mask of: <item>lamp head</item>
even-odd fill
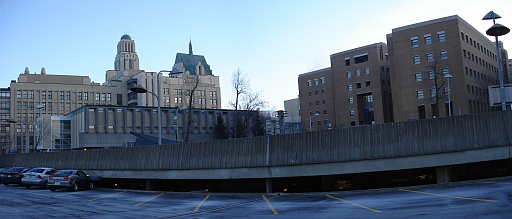
[[[148,92],[143,86],[138,84],[138,85],[133,86],[135,87],[130,88],[131,91],[137,93],[146,93]]]
[[[486,34],[490,36],[501,36],[506,34],[510,32],[510,29],[503,25],[497,23],[492,26],[486,31]]]

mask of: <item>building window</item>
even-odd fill
[[[351,72],[349,71],[346,72],[346,77],[349,78],[351,78]]]
[[[349,84],[347,86],[348,91],[351,91],[352,90],[352,86],[353,85]]]
[[[443,76],[447,76],[445,75],[449,74],[449,68],[443,68],[442,70]]]
[[[320,78],[320,83],[323,84],[325,84],[325,78],[323,77]]]
[[[416,72],[418,73],[415,73],[415,81],[418,82],[422,81],[422,76],[420,72]]]
[[[314,84],[317,85],[318,85],[318,79],[314,79]]]
[[[355,114],[355,110],[350,110],[349,114],[350,116],[354,116]]]
[[[88,101],[88,92],[84,92],[84,98],[82,98],[86,101]]]
[[[308,86],[312,86],[312,81],[310,80],[308,80],[307,84],[308,82]]]
[[[424,34],[425,44],[426,45],[431,45],[432,43],[431,34],[426,34],[425,36]]]
[[[17,90],[16,95],[16,96],[18,99],[22,98],[22,91],[21,90]]]
[[[447,51],[444,50],[440,52],[440,58],[443,59],[447,59]]]
[[[357,82],[359,83],[356,83],[356,87],[357,89],[361,88],[361,83]]]
[[[326,90],[325,92],[325,88],[322,88],[322,94],[325,94]]]
[[[413,56],[413,63],[416,64],[420,64],[420,56],[416,55],[417,56]]]
[[[361,74],[360,70],[358,68],[356,71],[355,69],[355,74],[356,76],[360,76]]]
[[[95,101],[99,101],[100,99],[100,93],[95,93]]]
[[[433,70],[429,70],[428,72],[429,76],[430,81],[431,80],[435,79],[435,74]]]
[[[322,102],[324,104],[328,103],[327,102],[327,99],[323,99]]]
[[[106,93],[101,93],[101,101],[105,101],[106,99]]]
[[[23,90],[23,98],[26,99],[28,98],[28,91],[27,90]]]
[[[66,91],[66,100],[70,100],[71,92],[70,91]]]
[[[182,97],[175,97],[174,100],[175,98],[175,103],[178,104],[182,103]]]
[[[77,92],[77,98],[78,100],[82,100],[82,92]]]
[[[370,81],[366,81],[365,84],[366,87],[370,87]]]
[[[328,114],[328,111],[327,110],[323,110],[323,114]]]
[[[315,95],[318,95],[319,91],[317,90],[315,90]]]
[[[345,66],[350,66],[350,58],[346,58],[345,61]]]
[[[354,98],[353,97],[349,97],[348,100],[349,104],[353,104],[354,102]]]
[[[436,89],[437,88],[430,88],[431,97],[435,97],[437,92]]]
[[[361,54],[361,55],[354,56],[354,63],[357,64],[363,63],[368,61],[368,55],[366,52],[365,54]]]
[[[309,106],[313,106],[313,103],[311,102],[309,102]]]
[[[433,62],[434,61],[434,57],[433,53],[428,53],[426,54],[427,62]]]
[[[308,91],[308,96],[312,96],[312,92],[310,91]]]
[[[107,93],[107,101],[111,102],[112,100],[112,94],[111,93]]]
[[[29,99],[34,99],[34,90],[29,90]]]
[[[316,103],[314,104],[319,105],[320,102],[318,100],[314,102]]]
[[[60,100],[64,100],[64,91],[59,91],[59,98]]]
[[[446,32],[442,31],[437,33],[438,37],[438,42],[445,42],[445,33]]]
[[[411,46],[414,48],[419,46],[418,39],[418,37],[414,37],[412,38],[411,39]]]
[[[365,69],[365,74],[368,74],[366,75],[370,74],[370,70],[367,66]]]
[[[417,99],[424,99],[424,94],[423,90],[418,90],[416,91],[417,95]]]
[[[41,97],[42,99],[46,99],[46,91],[41,91]]]

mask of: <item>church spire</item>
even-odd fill
[[[192,46],[191,39],[190,37],[189,48],[189,55],[193,55]]]

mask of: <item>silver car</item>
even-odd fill
[[[25,173],[23,178],[21,179],[22,183],[26,188],[30,188],[32,186],[40,186],[46,189],[48,188],[48,180],[49,176],[50,176],[57,172],[57,170],[53,168],[39,167],[38,168],[34,168]]]
[[[70,191],[76,192],[80,188],[85,188],[91,190],[94,188],[93,179],[82,171],[80,170],[61,170],[50,176],[48,182],[48,186],[51,191],[55,191],[59,188],[66,188]]]

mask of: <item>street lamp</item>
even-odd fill
[[[29,147],[28,130],[28,110],[31,109],[35,109],[32,107],[26,107],[25,109],[24,107],[25,113],[25,124],[24,122],[25,128],[25,132],[23,138],[25,142],[24,147],[24,153],[29,153]],[[37,109],[41,109],[45,108],[45,106],[41,104],[39,104],[34,108]],[[8,119],[7,122],[12,123],[17,123],[17,121],[13,119]]]
[[[153,95],[157,100],[157,113],[158,139],[158,145],[162,145],[162,134],[161,113],[161,103],[160,99],[161,95],[160,80],[160,74],[163,72],[168,72],[169,74],[176,73],[180,73],[181,71],[174,69],[173,70],[173,71],[166,70],[162,70],[157,73],[157,94],[154,93],[145,89],[142,85],[138,84],[131,88],[129,89],[133,92],[138,93],[149,93]]]
[[[310,115],[309,130],[312,131],[312,124],[311,126],[312,120],[312,116],[318,116],[321,114],[317,113],[315,114],[310,114]]]
[[[453,76],[449,74],[445,74],[444,77],[447,78],[447,87],[448,103],[448,115],[451,116],[452,116],[451,103],[451,95],[450,97],[451,93],[450,80],[452,77]]]
[[[486,32],[487,35],[495,37],[495,41],[497,54],[498,68],[499,77],[501,102],[502,110],[506,110],[506,103],[504,86],[503,79],[502,66],[500,50],[498,40],[498,36],[501,36],[506,34],[510,32],[510,29],[500,24],[496,24],[495,19],[497,19],[501,18],[500,16],[492,11],[491,11],[487,14],[486,14],[482,20],[488,20],[492,19],[493,21],[493,26],[490,27]]]
[[[174,118],[174,123],[176,130],[176,141],[179,142],[178,138],[179,134],[178,136],[179,124],[178,115],[179,111],[184,110],[188,109],[187,108],[186,106],[180,106],[182,107],[177,107],[175,111]]]

